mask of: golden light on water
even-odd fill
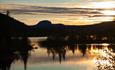
[[[103,45],[106,49],[107,47],[107,46],[111,45],[107,43],[102,43],[102,47]]]
[[[102,53],[99,52],[103,50],[102,49],[94,48],[93,44],[91,47],[90,53],[94,55],[98,55]],[[94,44],[97,45],[102,45],[104,49],[106,48],[109,49],[107,47],[111,44],[105,43],[101,43],[103,44]]]
[[[95,50],[92,46],[90,51],[92,55],[95,55],[99,53],[99,49],[95,48]]]
[[[99,70],[115,70],[115,66],[114,68],[115,64],[115,59],[114,61],[115,54],[107,48],[103,48],[105,49],[99,50],[98,54],[99,53],[95,59],[94,57],[94,64],[95,62]]]

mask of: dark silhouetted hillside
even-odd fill
[[[10,35],[25,35],[28,31],[29,27],[23,23],[13,18],[6,15],[0,13],[0,28],[1,32],[7,32],[9,36]]]

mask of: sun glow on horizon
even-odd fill
[[[115,2],[93,2],[92,5],[93,8],[115,8]]]
[[[115,15],[115,11],[111,10],[103,10],[105,11],[100,11],[105,15]]]

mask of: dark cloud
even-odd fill
[[[88,15],[93,14],[99,14],[97,15],[101,14],[97,9],[95,12],[95,9],[87,8],[72,8],[58,7],[47,7],[35,6],[21,5],[11,5],[13,4],[9,5],[10,6],[12,6],[12,8],[8,8],[8,11],[9,9],[12,13],[17,14],[30,14],[43,13],[47,13],[60,14],[69,14],[67,15],[72,14],[74,15],[79,14],[83,14],[81,15],[85,14],[83,15],[90,14]],[[3,13],[4,10],[4,13],[6,9],[7,11],[7,8],[2,9],[4,8],[0,9]],[[14,9],[13,6],[16,6]]]

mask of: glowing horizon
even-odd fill
[[[12,0],[8,1],[10,0],[1,0],[0,3],[0,9],[2,9],[1,11],[3,12],[2,10],[8,10],[6,9],[12,10],[11,13],[11,17],[13,17],[20,21],[21,21],[27,24],[28,25],[33,25],[38,23],[39,21],[44,20],[49,20],[54,23],[56,24],[57,23],[61,23],[67,25],[86,25],[98,23],[106,21],[112,21],[114,17],[113,17],[115,14],[115,1],[111,0],[112,1],[100,0],[102,1],[97,0],[93,1],[94,0],[90,1],[81,1],[79,0],[74,2],[74,0],[73,1],[69,3],[69,2],[65,0],[64,1],[54,2],[56,1],[45,2],[43,4],[40,2],[43,2],[43,1],[39,2],[39,1],[36,0],[32,1],[34,0],[29,0],[28,2],[24,0],[25,1],[19,0],[15,0],[17,1]],[[100,8],[104,10],[97,10],[99,9],[100,9]],[[113,9],[111,10],[105,10],[107,9]],[[28,12],[28,10],[30,11],[32,12]],[[40,10],[39,8],[40,5]],[[62,7],[64,8],[59,8]],[[41,11],[36,11],[39,10]],[[42,11],[44,12],[39,12]],[[95,8],[99,8],[97,9]],[[67,2],[64,2],[65,1]],[[56,9],[57,8],[59,9]],[[75,8],[77,9],[74,9]],[[82,9],[79,9],[80,8]],[[66,9],[68,10],[65,10]],[[87,10],[88,9],[90,10]],[[106,16],[107,15],[109,16]]]

